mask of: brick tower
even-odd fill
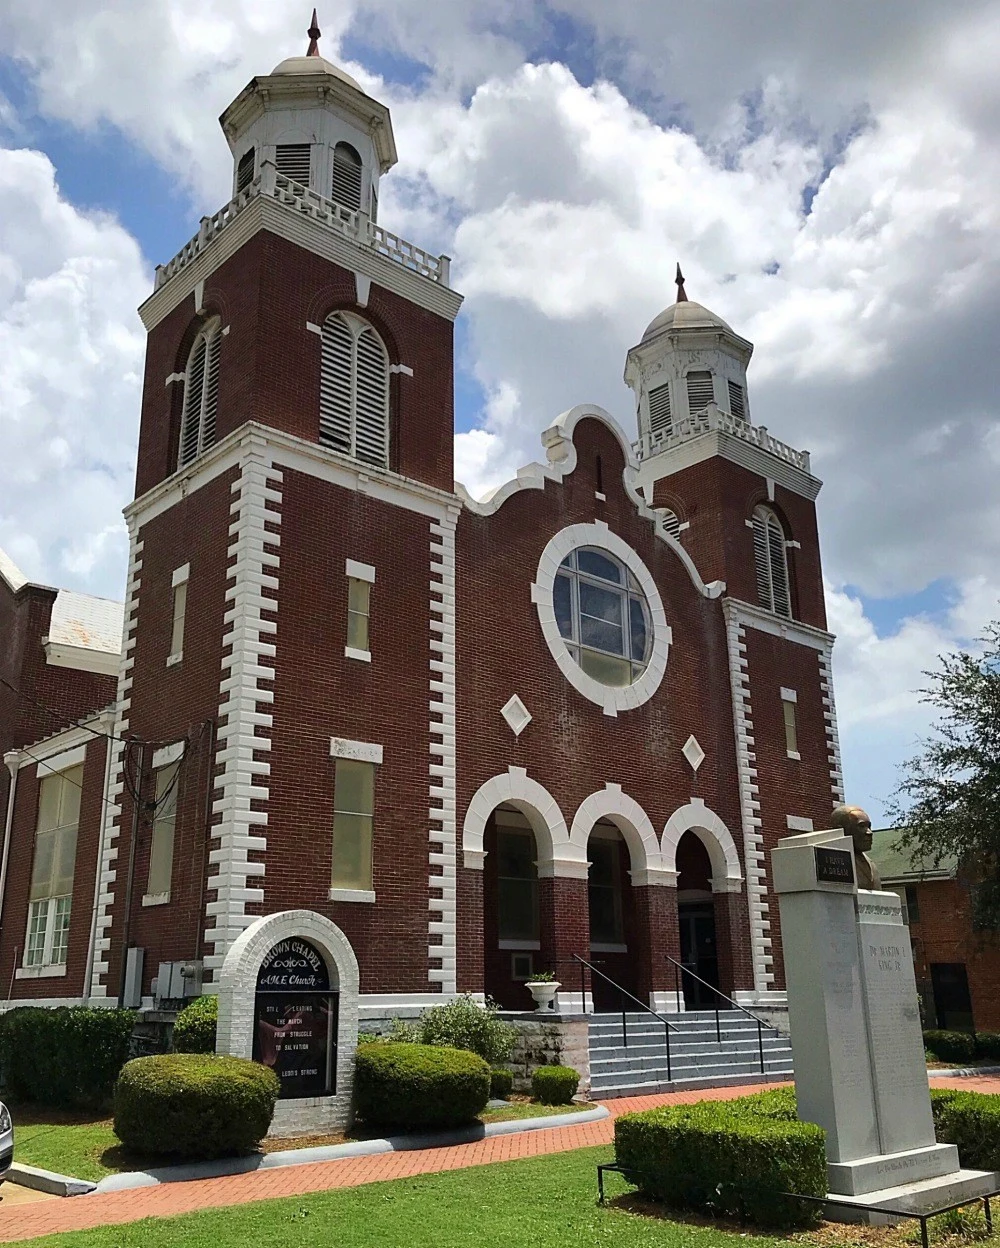
[[[462,298],[449,288],[449,262],[402,240],[377,223],[379,180],[397,160],[389,112],[351,77],[319,55],[314,20],[308,52],[251,81],[220,118],[233,158],[233,197],[156,276],[155,290],[140,310],[148,335],[135,499],[126,510],[131,542],[125,649],[100,873],[93,997],[116,997],[125,981],[122,948],[133,949],[130,983],[146,997],[161,963],[186,966],[185,996],[210,987],[233,940],[260,914],[303,907],[332,919],[367,956],[361,990],[376,964],[404,991],[440,991],[454,983],[454,960],[434,956],[433,929],[454,909],[453,880],[433,880],[434,830],[428,848],[428,808],[439,811],[435,835],[445,837],[454,780],[441,775],[442,742],[454,731],[432,686],[447,685],[454,655],[454,578],[448,576],[458,510],[453,491],[453,323]],[[336,827],[338,867],[330,879],[330,828]],[[375,798],[387,813],[371,831]]]

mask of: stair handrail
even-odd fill
[[[592,975],[596,974],[606,981],[619,992],[622,1007],[621,1012],[622,1017],[623,1047],[628,1048],[627,1031],[627,1014],[624,1002],[625,997],[636,1003],[641,1009],[650,1014],[665,1026],[665,1045],[668,1083],[672,1081],[671,1053],[670,1048],[670,1031],[681,1031],[655,1010],[648,1006],[605,973],[599,970],[591,963],[574,953],[573,957],[581,966],[581,1010],[586,1014],[586,990],[584,968],[590,969]]]
[[[677,970],[689,975],[734,1007],[753,1019],[757,1025],[760,1074],[765,1074],[762,1028],[766,1026],[773,1031],[773,1025],[768,1023],[698,975],[688,967],[674,959],[669,955],[664,955],[667,961],[675,967],[675,987],[677,983]],[[718,1005],[715,1009],[717,1038],[721,1043],[721,1038]]]

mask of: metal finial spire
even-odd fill
[[[310,26],[307,32],[310,41],[306,55],[310,57],[319,57],[318,41],[321,35],[321,31],[318,25],[317,11],[314,7]]]
[[[685,280],[678,261],[676,269],[675,283],[678,289],[676,302],[684,302],[688,301],[684,284]]]

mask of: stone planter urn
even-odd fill
[[[537,1012],[545,1012],[550,1013],[554,1012],[554,999],[561,985],[558,981],[528,981],[526,985],[531,993],[536,1005]]]

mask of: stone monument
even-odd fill
[[[839,828],[784,838],[772,853],[773,883],[778,895],[799,1116],[820,1125],[826,1131],[829,1195],[839,1201],[920,1212],[984,1193],[997,1186],[995,1173],[961,1170],[956,1147],[935,1140],[909,933],[903,922],[900,898],[895,893],[858,888],[858,875],[878,885],[878,876],[864,852],[871,844],[870,820],[859,808],[841,807],[836,813]],[[827,1216],[838,1218],[865,1216],[831,1205]]]

